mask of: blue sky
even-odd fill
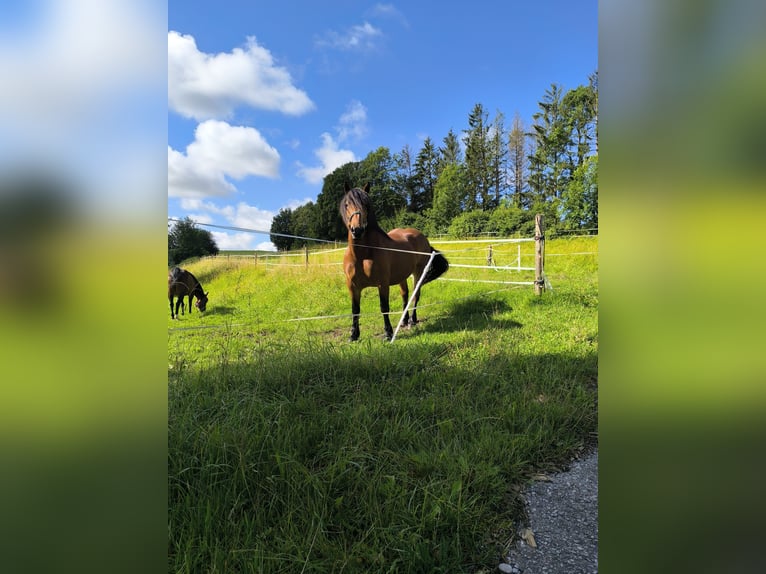
[[[451,128],[460,136],[474,105],[480,102],[491,117],[501,110],[509,127],[516,112],[528,127],[550,83],[560,84],[565,90],[587,83],[588,75],[597,69],[597,0],[573,2],[567,0],[385,3],[341,1],[315,2],[306,0],[274,2],[227,0],[208,2],[171,0],[168,4],[168,217],[190,217],[197,222],[268,231],[273,217],[282,207],[294,208],[318,197],[324,176],[346,162],[359,160],[382,145],[397,154],[407,144],[415,155],[427,136],[438,146]],[[268,235],[210,229],[220,249],[261,249],[270,247]]]

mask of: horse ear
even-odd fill
[[[205,297],[208,297],[209,293],[210,292],[206,292],[204,293]]]
[[[367,193],[369,193],[370,188],[370,184],[368,181],[364,186],[363,190]]]
[[[344,191],[347,192],[351,189],[349,184],[348,181],[345,181],[344,184]]]

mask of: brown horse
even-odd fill
[[[206,309],[206,305],[208,301],[208,293],[204,292],[202,286],[193,274],[185,270],[178,267],[174,267],[169,271],[168,280],[168,297],[170,304],[171,318],[174,319],[178,317],[179,306],[182,314],[184,313],[184,297],[188,295],[189,301],[189,311],[192,312],[192,298],[196,297],[196,307],[203,313]],[[174,314],[173,302],[175,296],[179,297],[175,306],[175,312]]]
[[[445,256],[432,248],[426,237],[417,229],[395,229],[387,233],[378,226],[368,193],[369,183],[362,189],[345,187],[346,192],[339,205],[340,214],[348,230],[348,244],[343,263],[347,286],[351,295],[353,320],[350,341],[356,341],[360,337],[359,323],[361,290],[368,287],[378,287],[380,307],[384,320],[386,338],[391,341],[393,330],[389,317],[389,286],[399,284],[404,308],[408,303],[409,291],[407,279],[412,274],[416,288],[433,252],[432,262],[423,280],[423,284],[434,280],[446,272],[449,266]],[[411,319],[408,310],[403,319],[405,325],[417,324],[417,306],[420,296],[420,288],[415,293]]]

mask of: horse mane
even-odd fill
[[[377,221],[376,217],[368,191],[369,189],[369,182],[364,189],[358,187],[350,188],[346,183],[346,193],[341,200],[339,204],[339,210],[344,223],[346,222],[346,214],[343,206],[345,201],[349,201],[354,205],[365,210],[367,217],[367,224],[368,228],[377,229],[381,229]]]

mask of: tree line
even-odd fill
[[[347,232],[337,212],[345,183],[356,185],[371,184],[370,196],[383,229],[398,227],[416,227],[428,235],[448,234],[459,238],[488,233],[502,235],[532,235],[534,228],[534,214],[543,212],[548,230],[591,230],[598,227],[597,144],[598,100],[598,77],[595,71],[586,84],[567,91],[554,82],[545,92],[529,129],[517,114],[508,128],[503,112],[498,111],[492,118],[480,102],[475,105],[460,136],[452,128],[438,146],[428,137],[416,154],[408,145],[393,155],[387,147],[379,147],[360,161],[345,164],[326,176],[317,200],[292,209],[284,208],[272,219],[270,240],[280,250],[296,249],[306,244],[307,240],[284,236],[289,235],[331,240],[345,240]]]

